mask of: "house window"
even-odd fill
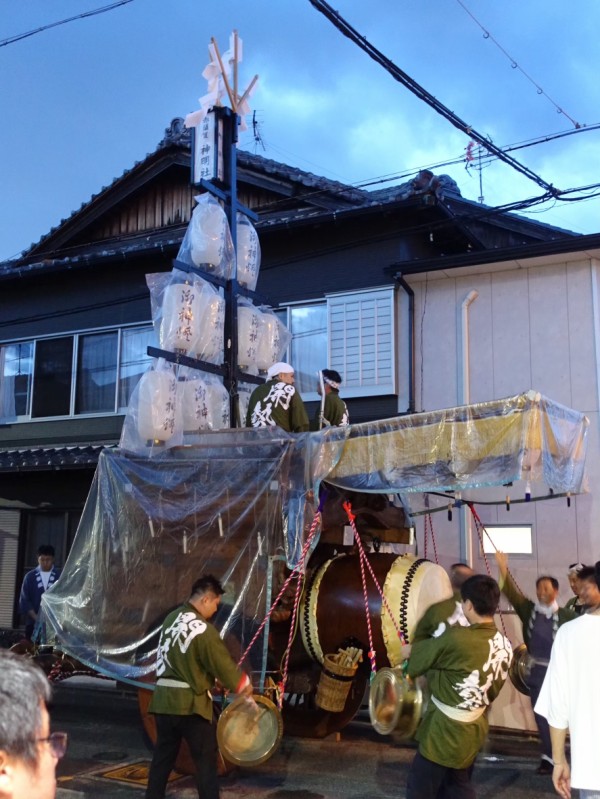
[[[393,286],[367,292],[361,292],[332,295],[327,296],[328,321],[329,365],[343,376],[343,397],[377,396],[375,395],[397,394],[395,361],[396,357],[395,292]]]
[[[290,359],[295,371],[296,384],[303,397],[310,399],[310,395],[314,394],[316,399],[317,373],[319,369],[324,368],[325,354],[327,350],[327,306],[323,303],[289,308],[290,331],[292,336],[290,351]]]
[[[337,370],[343,377],[342,393],[344,397],[358,397],[396,394],[396,314],[395,291],[392,286],[365,292],[357,292],[328,295],[324,302],[290,306],[277,312],[292,334],[292,338],[288,358],[296,373],[296,383],[304,399],[313,400],[319,399],[316,392],[317,372],[326,367]]]
[[[86,333],[0,345],[0,420],[8,421],[91,414],[124,412],[137,382],[152,362],[146,350],[153,339],[153,328],[148,326]]]
[[[518,554],[529,555],[533,553],[532,542],[532,524],[524,524],[522,525],[486,525],[485,530],[487,534],[483,534],[483,552],[486,554],[493,554],[496,550],[510,554]]]
[[[154,328],[150,327],[124,329],[121,333],[120,361],[119,376],[119,390],[118,409],[123,412],[127,409],[131,395],[140,378],[149,367],[153,360],[147,354],[147,348],[154,343]]]
[[[79,336],[75,414],[114,412],[117,377],[118,332],[113,332]]]
[[[5,345],[0,347],[0,419],[10,419],[27,415],[29,411],[29,402],[33,369],[33,341]]]
[[[37,341],[35,349],[33,393],[31,416],[34,418],[69,415],[71,404],[72,370],[73,356],[73,336]]]

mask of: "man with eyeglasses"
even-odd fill
[[[0,799],[54,799],[56,792],[55,770],[58,760],[65,754],[68,734],[60,732],[50,733],[50,721],[47,707],[51,694],[50,683],[41,669],[28,658],[0,649]]]

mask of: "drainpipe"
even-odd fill
[[[459,404],[468,404],[470,400],[470,343],[469,326],[470,306],[477,298],[479,293],[475,290],[471,290],[462,303],[460,321],[460,358],[458,386],[459,390]],[[473,550],[472,513],[467,505],[461,504],[460,509],[460,560],[473,568]]]
[[[395,274],[395,279],[399,285],[403,288],[407,295],[409,304],[408,337],[409,367],[409,403],[407,413],[415,413],[415,387],[414,383],[415,361],[414,343],[415,339],[414,331],[415,325],[415,307],[414,292],[409,284],[406,282],[401,273]]]
[[[470,347],[469,324],[469,310],[471,305],[478,296],[478,292],[472,289],[462,303],[461,310],[461,355],[459,379],[459,404],[468,404],[470,401]]]

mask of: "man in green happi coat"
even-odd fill
[[[248,676],[238,668],[214,626],[208,622],[216,612],[224,590],[213,575],[204,575],[195,582],[188,602],[171,612],[163,623],[157,654],[157,681],[149,709],[156,719],[157,739],[149,774],[146,799],[163,799],[169,775],[175,762],[183,738],[187,743],[195,766],[198,795],[204,799],[218,799],[216,726],[214,722],[211,692],[217,678],[226,689],[239,694],[252,695],[252,687]]]
[[[443,633],[448,626],[460,625],[465,626],[469,625],[462,608],[461,588],[464,582],[474,574],[473,569],[463,562],[453,563],[450,568],[449,573],[453,593],[452,597],[433,604],[425,612],[419,621],[412,636],[412,643],[432,637],[437,637]]]
[[[295,376],[293,366],[283,362],[278,362],[270,367],[267,373],[268,381],[254,390],[250,398],[246,418],[246,426],[256,428],[277,426],[288,432],[306,432],[309,428],[309,422],[305,407],[301,397],[294,385]]]
[[[321,404],[311,424],[311,430],[318,430],[330,426],[339,426],[344,427],[349,425],[349,415],[346,403],[338,396],[342,380],[341,376],[336,370],[324,369],[319,374],[319,383],[317,390],[322,399]]]
[[[505,682],[512,657],[511,643],[497,629],[494,622],[494,614],[499,602],[500,592],[496,581],[486,575],[473,575],[461,586],[462,608],[470,626],[450,626],[440,636],[422,640],[404,648],[403,655],[409,655],[408,674],[414,678],[426,673],[431,697],[425,716],[416,734],[419,746],[408,775],[406,799],[473,799],[475,793],[471,778],[475,759],[484,742],[488,729],[486,712]]]

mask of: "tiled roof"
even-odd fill
[[[335,195],[346,204],[368,204],[369,193],[346,184],[316,175],[243,150],[238,150],[237,155],[238,169],[245,168],[291,181],[315,191]],[[76,215],[80,213],[95,200],[148,160],[155,158],[168,149],[174,147],[189,151],[191,147],[191,131],[183,127],[183,120],[179,118],[173,120],[155,151],[148,153],[144,159],[135,162],[133,166],[127,169],[83,203],[66,218],[62,219],[37,241],[32,243],[27,249],[22,252],[20,257],[25,257],[29,251],[38,246]]]
[[[0,471],[27,471],[50,470],[96,467],[101,450],[111,448],[115,445],[90,445],[83,446],[43,447],[8,449],[0,449]]]

